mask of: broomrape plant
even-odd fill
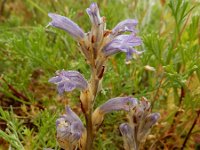
[[[132,58],[132,54],[140,55],[143,52],[135,50],[135,47],[142,45],[142,40],[136,35],[137,33],[136,26],[138,22],[134,19],[127,19],[117,24],[112,30],[106,29],[106,24],[105,17],[100,17],[99,9],[96,3],[92,3],[86,10],[92,24],[91,31],[86,33],[75,23],[68,18],[57,14],[51,13],[48,14],[52,21],[47,25],[62,29],[72,36],[78,43],[81,52],[85,58],[87,63],[90,67],[91,75],[90,79],[87,81],[82,74],[77,71],[68,71],[62,70],[56,72],[56,76],[51,78],[49,82],[56,84],[59,94],[63,94],[65,92],[69,92],[75,89],[80,90],[81,109],[84,114],[86,122],[85,126],[76,114],[71,110],[69,106],[66,107],[66,113],[56,120],[57,140],[62,149],[69,150],[76,149],[91,150],[93,146],[93,142],[97,132],[103,122],[105,114],[114,111],[124,110],[128,113],[129,122],[121,124],[119,128],[122,134],[124,142],[124,148],[128,150],[135,150],[139,149],[140,143],[144,141],[152,126],[156,123],[159,118],[159,113],[151,113],[150,103],[143,98],[140,102],[136,98],[130,97],[117,97],[109,100],[94,110],[94,104],[98,93],[101,89],[101,84],[106,68],[106,63],[109,57],[119,52],[123,52],[126,53],[126,61],[128,62]]]

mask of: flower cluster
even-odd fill
[[[129,123],[124,123],[120,125],[120,130],[122,134],[124,141],[124,146],[126,150],[138,150],[140,145],[140,143],[144,142],[146,137],[149,133],[152,126],[157,122],[160,117],[159,113],[151,113],[150,104],[145,98],[143,98],[136,107],[129,112]]]
[[[112,30],[108,30],[104,27],[106,27],[105,17],[101,17],[99,11],[99,9],[96,3],[92,3],[89,8],[86,9],[87,14],[88,14],[91,21],[92,27],[90,32],[86,33],[75,23],[68,18],[57,14],[52,13],[48,13],[50,18],[51,16],[52,20],[49,24],[51,26],[62,29],[68,33],[78,42],[81,47],[81,51],[89,62],[90,63],[96,63],[92,65],[97,65],[103,61],[108,57],[121,51],[121,52],[125,52],[127,56],[127,60],[131,59],[133,53],[140,54],[141,52],[136,51],[133,47],[139,46],[142,42],[140,38],[136,36],[137,32],[135,28],[137,24],[137,20],[132,19],[128,19],[121,22],[116,25]],[[125,32],[129,32],[132,34],[122,34]]]

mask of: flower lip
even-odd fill
[[[136,32],[136,29],[135,28],[138,23],[138,21],[134,19],[127,19],[123,21],[122,21],[115,26],[112,30],[112,35],[116,36],[123,33],[128,31],[129,32]]]
[[[135,53],[139,55],[140,54],[142,53],[138,51],[131,47],[133,47],[138,46],[142,44],[142,40],[138,37],[137,38],[133,32],[132,34],[128,35],[120,35],[115,38],[110,42],[106,45],[104,46],[103,51],[103,52],[105,56],[109,56],[117,53],[121,51],[126,53],[127,57],[127,60],[130,60],[132,58],[132,54]]]
[[[75,23],[68,18],[54,13],[48,13],[48,15],[52,20],[49,24],[49,25],[54,27],[59,28],[66,31],[67,32],[73,37],[77,40],[79,40],[83,38],[84,38],[85,34],[81,28]]]

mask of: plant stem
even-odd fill
[[[93,141],[93,135],[92,120],[92,110],[91,112],[90,110],[88,115],[86,115],[86,127],[87,133],[86,146],[86,150],[91,150],[92,149]]]
[[[197,115],[188,133],[185,139],[181,148],[181,150],[183,150],[184,149],[189,138],[191,134],[191,133],[195,126],[197,122],[200,115],[200,110],[198,110],[197,113]]]
[[[140,145],[140,141],[137,140],[137,136],[138,132],[136,131],[138,131],[138,127],[135,127],[134,131],[135,129],[134,133],[135,141],[135,145],[134,150],[139,150]]]
[[[92,92],[91,90],[93,97],[93,99],[88,102],[90,102],[89,107],[88,114],[87,112],[85,116],[86,120],[86,127],[87,133],[86,146],[86,150],[91,150],[93,145],[94,135],[93,127],[92,122],[92,121],[93,105],[96,97],[99,85],[99,81],[96,74],[96,70],[94,70],[96,69],[92,70],[91,80],[90,85],[92,89],[91,88]]]

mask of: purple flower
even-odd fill
[[[71,91],[75,89],[76,88],[82,90],[82,91],[87,89],[88,85],[88,84],[84,77],[77,71],[67,71],[61,70],[63,71],[58,71],[56,72],[57,76],[53,77],[49,80],[49,82],[57,84],[57,86],[59,94],[61,94],[65,91]]]
[[[54,27],[59,28],[66,31],[68,33],[77,40],[79,40],[83,38],[84,38],[84,33],[82,29],[75,23],[66,17],[56,14],[53,13],[49,13],[48,15],[51,19],[52,17],[52,21],[48,24]]]
[[[92,3],[89,8],[86,9],[87,14],[88,14],[91,21],[93,25],[97,26],[101,24],[102,22],[102,18],[101,18],[99,13],[99,9],[96,3]]]
[[[121,133],[123,137],[124,144],[124,148],[128,150],[136,149],[135,147],[136,145],[134,139],[134,131],[132,127],[131,129],[131,127],[128,123],[124,123],[120,125],[119,128]]]
[[[127,19],[123,21],[122,21],[115,26],[112,31],[112,35],[115,36],[116,36],[123,33],[128,31],[129,32],[136,32],[135,28],[138,23],[138,21],[134,19]]]
[[[130,60],[132,56],[133,53],[140,54],[141,52],[136,51],[133,47],[141,45],[142,42],[140,38],[135,36],[135,34],[133,33],[130,35],[120,35],[115,38],[110,42],[103,48],[103,54],[104,52],[105,56],[109,56],[117,53],[121,51],[126,53],[127,59],[128,60]]]
[[[100,126],[104,119],[104,115],[107,113],[111,112],[112,111],[117,111],[122,110],[129,111],[133,109],[137,104],[137,100],[135,98],[129,97],[115,97],[117,98],[113,98],[109,100],[105,103],[98,107],[94,112],[92,116],[92,119],[94,128],[98,128]]]
[[[160,114],[158,113],[153,113],[149,115],[148,115],[145,122],[146,122],[146,126],[147,128],[151,128],[158,120],[160,118]]]
[[[137,139],[140,140],[144,138],[147,134],[149,134],[151,127],[157,122],[160,117],[160,114],[158,113],[153,113],[148,115],[147,115],[145,119],[144,117],[143,123],[142,123],[139,125]]]
[[[66,109],[66,114],[65,114],[58,119],[56,121],[57,139],[59,143],[62,148],[71,147],[71,148],[77,144],[81,137],[84,130],[84,127],[81,121],[77,115],[67,106]]]
[[[110,113],[108,112],[122,110],[128,111],[133,108],[137,105],[137,100],[135,98],[129,97],[115,97],[117,98],[113,98],[109,100],[105,103],[103,105],[99,106],[99,111],[105,114],[106,113]]]
[[[132,136],[131,133],[133,132],[131,127],[130,127],[128,123],[125,123],[121,124],[119,128],[122,134],[123,135],[127,135],[125,136],[130,135],[130,138]]]
[[[124,140],[124,143],[125,149],[134,149],[138,150],[139,148],[140,143],[143,141],[145,141],[146,136],[148,135],[153,125],[157,122],[160,117],[159,113],[151,113],[150,106],[150,104],[144,97],[129,113],[129,123],[125,123],[121,124],[119,128]]]

